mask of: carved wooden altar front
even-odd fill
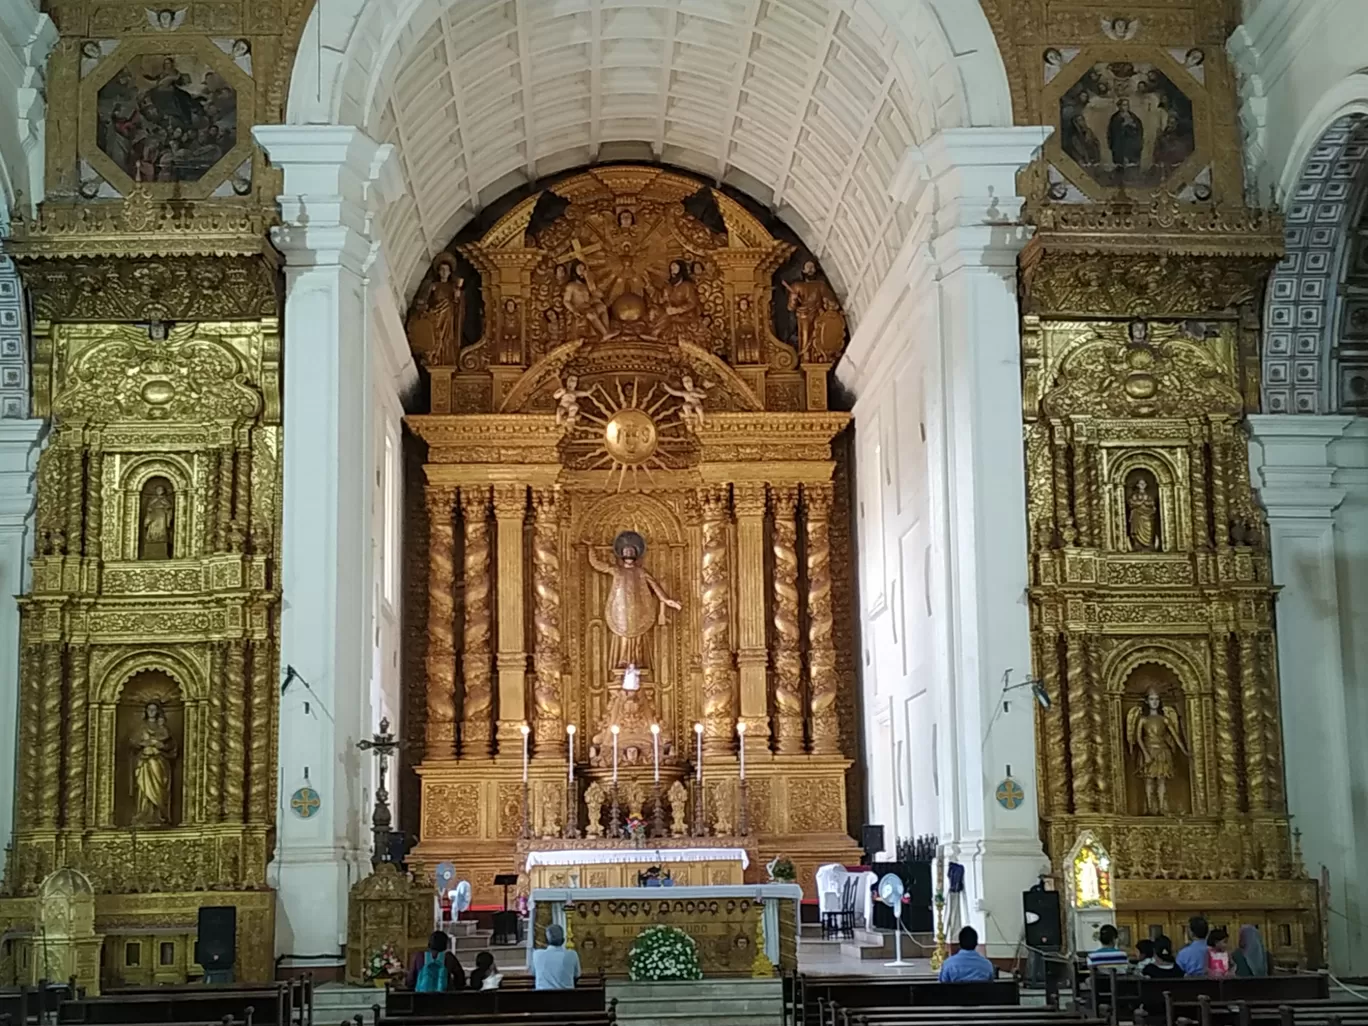
[[[593,838],[610,834],[609,807],[615,764],[624,823],[630,788],[643,792],[638,811],[666,833],[681,820],[689,833],[734,834],[745,826],[757,866],[782,851],[809,877],[817,864],[856,852],[847,832],[846,788],[855,748],[855,679],[846,616],[849,594],[849,538],[844,469],[832,448],[850,418],[827,410],[828,376],[846,331],[836,298],[816,267],[730,198],[678,174],[647,167],[605,167],[567,179],[519,204],[477,239],[439,257],[410,317],[410,340],[430,375],[432,412],[407,420],[426,451],[410,491],[422,495],[425,527],[410,559],[409,623],[425,625],[411,668],[406,736],[421,753],[421,864],[455,858],[475,887],[477,903],[498,898],[491,876],[513,868],[519,836]],[[746,815],[740,809],[739,723],[746,739]],[[529,728],[526,809],[523,796],[524,725]]]

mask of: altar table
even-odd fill
[[[692,936],[698,945],[704,977],[731,976],[763,977],[796,970],[801,888],[793,884],[765,884],[761,885],[594,888],[538,888],[531,891],[529,916],[533,925],[527,937],[527,962],[530,968],[534,947],[545,947],[546,928],[555,923],[564,927],[567,945],[578,951],[584,974],[601,972],[608,977],[622,977],[628,974],[628,954],[638,935],[647,927],[662,923],[675,926]]]
[[[533,850],[528,852],[525,867],[531,888],[548,887],[636,887],[640,873],[655,865],[669,870],[676,889],[681,886],[740,885],[749,862],[747,852],[739,848],[675,847],[620,847]]]

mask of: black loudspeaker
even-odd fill
[[[866,824],[862,826],[861,835],[862,848],[866,862],[872,861],[872,857],[884,849],[884,826],[877,824]]]
[[[236,924],[236,906],[213,906],[199,908],[197,936],[195,948],[195,960],[205,969],[206,974],[231,970],[235,962]]]
[[[870,867],[880,880],[886,873],[894,873],[902,880],[905,894],[910,895],[910,901],[902,906],[902,922],[905,929],[914,933],[930,933],[934,931],[934,917],[932,905],[931,864],[923,862],[905,862],[901,863],[875,863]],[[881,929],[892,929],[894,924],[893,910],[878,900],[876,895],[874,906],[875,927]]]
[[[1047,952],[1061,952],[1063,947],[1060,897],[1058,891],[1046,891],[1042,889],[1032,889],[1023,892],[1023,906],[1026,943],[1028,947]]]

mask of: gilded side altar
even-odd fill
[[[845,340],[844,317],[817,265],[730,198],[679,174],[647,167],[604,167],[557,182],[437,259],[409,317],[410,340],[430,379],[431,413],[407,418],[419,445],[409,492],[421,497],[410,554],[407,619],[425,626],[410,654],[405,727],[411,750],[421,751],[420,864],[451,858],[468,867],[477,903],[499,900],[492,876],[516,868],[520,837],[608,843],[616,764],[619,827],[634,813],[664,834],[745,835],[756,865],[781,851],[793,858],[809,888],[816,864],[856,852],[848,834],[847,788],[853,786],[856,687],[850,634],[849,521],[842,434],[850,417],[828,410],[828,373]],[[747,781],[741,809],[738,724],[745,727]],[[524,726],[530,757],[524,806]],[[659,791],[651,778],[659,744]],[[703,784],[693,779],[701,750]]]

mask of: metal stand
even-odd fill
[[[739,787],[739,805],[738,822],[739,836],[749,836],[748,793],[748,782],[742,778]]]
[[[609,836],[614,839],[620,838],[622,830],[620,811],[618,783],[614,781],[612,787],[612,791],[610,811]]]
[[[563,835],[566,839],[573,839],[579,837],[578,820],[578,797],[576,785],[571,781],[567,786],[567,808],[566,823]]]
[[[384,862],[391,861],[391,848],[390,843],[392,816],[389,806],[386,779],[388,760],[397,750],[398,742],[389,729],[390,724],[387,718],[382,718],[378,733],[357,743],[357,747],[364,751],[373,751],[379,757],[379,772],[372,821],[373,845],[372,863],[375,867]]]
[[[520,837],[525,840],[532,838],[530,810],[530,784],[525,780],[522,784],[521,813],[522,819]]]
[[[938,971],[948,956],[948,949],[944,918],[946,901],[944,893],[944,880],[945,860],[943,854],[938,854],[936,860],[936,888],[934,898],[936,913],[936,945],[930,959],[930,966],[933,971]]]
[[[655,838],[666,836],[662,803],[662,795],[660,783],[657,779],[653,785],[653,807],[651,825],[651,836]]]

